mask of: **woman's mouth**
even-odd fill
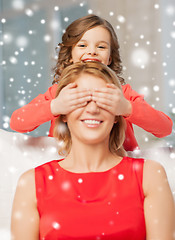
[[[84,119],[86,120],[81,120],[86,126],[91,127],[97,127],[104,121],[92,119]]]

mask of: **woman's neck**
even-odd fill
[[[86,144],[78,142],[77,145],[75,141],[74,141],[70,152],[63,162],[60,163],[61,166],[66,169],[73,172],[96,172],[105,171],[111,168],[121,161],[122,157],[112,154],[109,150],[108,143],[104,144]]]

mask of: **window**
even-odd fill
[[[1,65],[0,76],[1,80],[0,85],[0,102],[1,128],[8,130],[10,130],[9,123],[10,117],[13,111],[31,101],[35,97],[44,92],[52,85],[53,77],[52,69],[55,65],[55,48],[60,41],[64,29],[75,19],[87,14],[87,5],[79,6],[72,3],[68,5],[63,3],[59,6],[54,4],[54,2],[43,1],[15,0],[11,1],[1,0],[1,20],[0,31],[1,36],[0,43],[0,61]],[[46,135],[49,129],[49,123],[45,123],[34,131],[28,134],[35,136],[41,136]]]

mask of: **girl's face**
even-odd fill
[[[85,107],[78,108],[67,115],[65,120],[67,123],[71,134],[72,142],[77,141],[77,140],[87,144],[95,144],[104,143],[104,142],[108,144],[109,140],[109,136],[115,120],[115,116],[107,111],[97,106],[96,102],[92,101],[89,101]],[[106,87],[106,82],[102,79],[98,77],[88,74],[82,74],[75,82],[77,83],[78,87],[78,88],[83,88],[90,89],[92,92],[94,88],[102,88]]]
[[[73,63],[75,63],[81,61],[98,61],[106,65],[110,65],[111,61],[111,46],[110,41],[111,43],[111,37],[109,31],[104,28],[100,26],[97,26],[85,32],[80,41],[75,44],[72,49],[72,59]]]

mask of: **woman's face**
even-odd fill
[[[77,140],[83,142],[87,144],[96,144],[104,142],[108,143],[109,139],[109,136],[115,120],[115,116],[107,111],[97,106],[96,102],[92,101],[89,101],[86,106],[77,109],[66,115],[66,121],[68,125],[71,135],[72,141]],[[96,88],[102,88],[106,87],[106,82],[102,79],[89,74],[83,74],[75,81],[77,84],[79,89],[80,88],[86,88],[92,91]]]
[[[98,61],[106,65],[110,65],[111,61],[111,37],[109,31],[104,28],[100,26],[97,26],[85,32],[80,41],[75,44],[72,49],[72,59],[73,63],[75,63],[81,61]]]

